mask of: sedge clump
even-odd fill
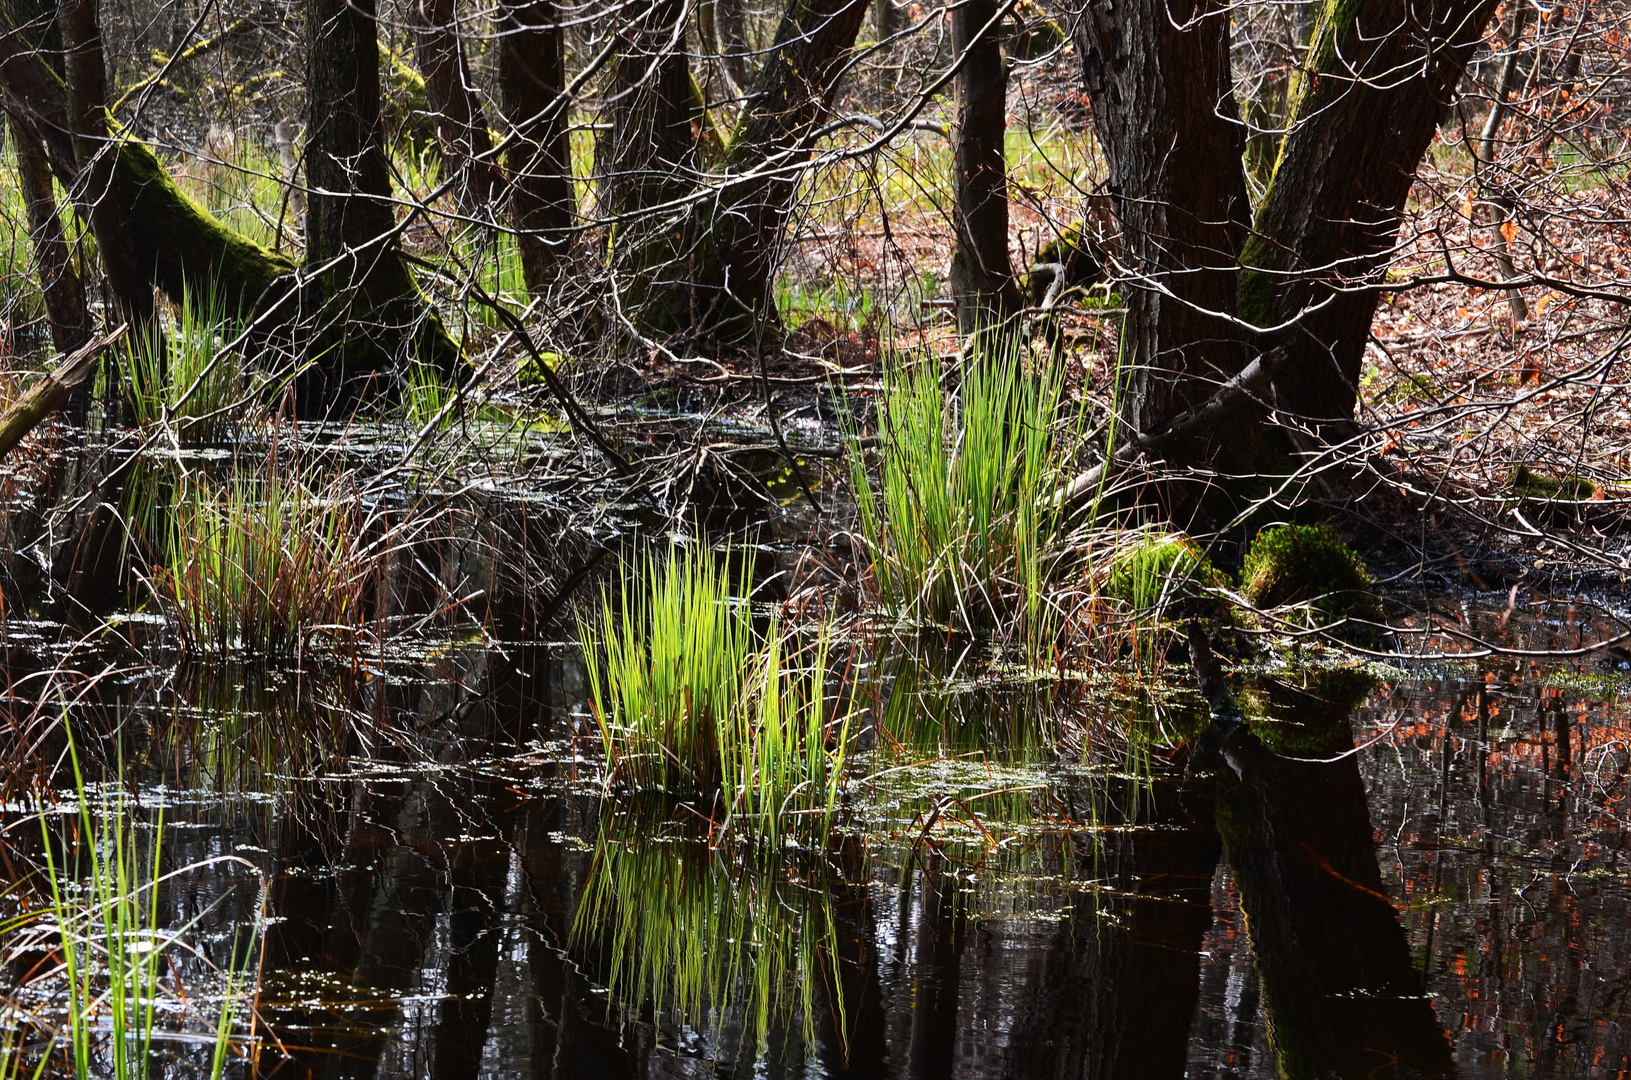
[[[640,570],[624,566],[615,585],[604,588],[595,612],[577,625],[590,687],[590,706],[599,727],[610,784],[633,793],[653,793],[707,804],[726,829],[768,839],[797,835],[824,836],[836,813],[849,731],[849,713],[828,717],[824,692],[829,638],[823,626],[804,647],[773,618],[763,630],[754,627],[746,571],[733,579],[706,547],[675,544]]]

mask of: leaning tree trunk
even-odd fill
[[[1288,326],[1268,336],[1290,348],[1293,360],[1274,382],[1278,406],[1338,437],[1352,426],[1362,357],[1379,297],[1378,285],[1390,258],[1415,172],[1496,7],[1495,0],[1331,0],[1315,29],[1300,85],[1294,86],[1291,126],[1240,261],[1239,313],[1258,327]]]
[[[955,243],[951,266],[951,283],[960,335],[998,324],[1024,305],[1013,276],[1008,249],[1009,222],[1005,152],[1007,72],[1000,42],[1000,7],[996,0],[964,0],[953,8],[951,19],[953,50],[960,64],[955,80],[955,123],[952,130]]]
[[[564,35],[554,0],[520,0],[501,5],[499,18],[500,46],[498,76],[500,107],[511,137],[504,162],[510,175],[510,203],[525,283],[534,296],[558,280],[562,259],[571,243],[576,214],[569,137],[569,102],[565,95]]]
[[[69,118],[81,196],[88,203],[90,222],[105,273],[116,300],[133,332],[156,336],[153,284],[143,265],[131,235],[132,211],[115,179],[119,147],[110,136],[107,106],[105,62],[95,0],[70,0],[63,7],[63,24],[68,47]]]
[[[866,13],[867,0],[792,0],[779,28],[774,45],[744,105],[723,159],[723,175],[712,180],[718,190],[692,206],[685,231],[690,243],[686,279],[666,288],[667,303],[650,305],[642,314],[646,327],[655,333],[674,333],[686,328],[722,346],[738,346],[773,339],[780,330],[772,289],[774,263],[800,177],[813,149],[811,136],[828,106]]]
[[[427,104],[432,116],[445,170],[453,175],[456,197],[465,213],[478,214],[494,205],[502,190],[502,178],[492,158],[493,146],[482,105],[473,88],[457,24],[454,0],[418,0],[416,7],[416,55],[425,83]]]
[[[456,372],[460,351],[414,281],[400,253],[382,136],[380,114],[380,60],[373,0],[307,0],[308,92],[306,263],[312,277],[312,308],[320,323],[311,341],[316,371],[301,393],[306,408],[331,408],[369,392],[395,392],[402,360],[425,364],[450,377]]]
[[[149,292],[155,283],[171,296],[180,296],[185,287],[199,294],[210,290],[228,305],[248,315],[267,315],[275,323],[281,314],[271,310],[290,295],[294,262],[236,233],[183,193],[147,146],[115,127],[109,129],[113,179],[122,206],[128,207],[128,236]],[[38,51],[11,33],[0,34],[0,97],[20,138],[30,138],[63,188],[76,196],[80,216],[88,216],[88,193],[95,189],[80,175],[69,125],[69,94],[61,74],[53,70]],[[294,316],[286,307],[283,320]]]

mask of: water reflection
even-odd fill
[[[1296,759],[1273,753],[1244,725],[1227,732],[1218,751],[1217,823],[1246,923],[1278,1071],[1284,1077],[1439,1075],[1450,1068],[1450,1048],[1410,955],[1406,937],[1378,863],[1364,784],[1344,715],[1341,723],[1315,721],[1326,738],[1301,740],[1320,756]]]
[[[271,879],[259,1013],[268,1028],[258,1072],[291,1077],[642,1077],[671,1076],[1076,1078],[1435,1075],[1600,1076],[1631,1065],[1624,946],[1629,905],[1622,865],[1631,740],[1619,698],[1588,677],[1510,666],[1403,680],[1367,691],[1355,682],[1235,682],[1255,723],[1227,734],[1209,771],[1188,747],[1156,751],[1139,770],[1064,767],[1041,752],[1020,760],[968,756],[899,772],[852,792],[855,828],[821,851],[782,851],[763,861],[715,850],[682,816],[605,817],[588,745],[574,746],[571,653],[537,646],[445,652],[365,682],[343,725],[392,730],[415,742],[399,767],[372,760],[238,794],[262,773],[151,755],[150,777],[169,786],[167,858],[183,863],[234,851],[263,862]],[[205,949],[218,960],[256,901],[247,877],[221,873],[165,892],[173,921],[201,916]],[[242,694],[240,740],[265,716],[294,733],[301,707]],[[132,699],[121,708],[161,729],[170,698]],[[37,828],[4,833],[14,863],[26,864]],[[218,700],[178,685],[186,711]]]

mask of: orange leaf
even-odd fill
[[[1500,230],[1502,236],[1509,245],[1515,243],[1517,228],[1514,222],[1510,221],[1502,222]]]

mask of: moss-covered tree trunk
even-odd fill
[[[104,119],[113,185],[126,212],[125,231],[148,296],[154,284],[175,298],[187,287],[199,294],[210,291],[246,315],[267,315],[269,327],[292,320],[296,312],[291,304],[293,261],[258,245],[221,223],[180,189],[149,147]],[[69,96],[63,73],[49,62],[56,53],[49,45],[18,34],[16,26],[49,18],[49,13],[19,16],[9,8],[10,32],[0,35],[0,92],[18,137],[33,142],[61,186],[76,197],[76,209],[86,217],[94,185],[80,173],[69,123]],[[43,178],[34,197],[38,213],[45,214],[50,178]],[[54,210],[47,227],[56,222]]]
[[[553,0],[521,0],[500,6],[498,83],[500,110],[511,137],[504,161],[510,176],[510,207],[526,285],[535,296],[557,280],[562,260],[571,243],[577,215],[569,139],[569,102],[566,98],[564,35]]]
[[[439,318],[416,285],[400,253],[380,121],[380,58],[373,0],[307,0],[308,85],[306,263],[311,276],[310,315],[318,321],[310,342],[315,370],[300,394],[307,410],[349,402],[364,394],[396,391],[404,362],[427,363],[449,376],[456,374],[459,352]]]
[[[868,0],[792,0],[783,18],[773,46],[745,102],[723,158],[721,173],[707,180],[716,189],[690,204],[683,227],[687,243],[684,273],[660,284],[664,303],[648,304],[641,317],[649,331],[663,335],[686,331],[724,346],[765,343],[778,337],[780,327],[771,285],[775,262],[798,183],[813,148],[812,135],[829,106],[838,79],[864,19]]]
[[[960,66],[954,81],[955,121],[952,132],[955,243],[951,266],[951,283],[959,331],[965,335],[997,323],[1018,311],[1024,304],[1012,272],[1008,248],[1009,220],[1005,153],[1007,72],[1000,39],[999,5],[996,0],[964,0],[951,10],[952,46]]]
[[[426,95],[442,156],[444,170],[452,174],[460,207],[472,215],[489,209],[498,201],[504,182],[492,157],[493,146],[484,111],[474,89],[458,29],[454,0],[418,0],[414,6],[416,58],[425,81]]]

